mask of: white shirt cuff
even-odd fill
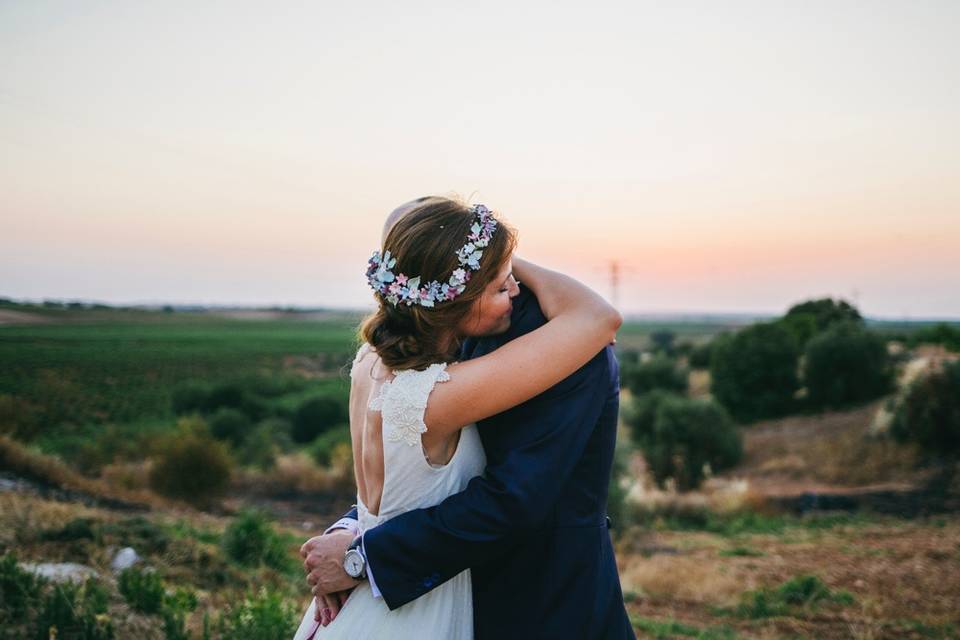
[[[324,535],[334,530],[341,529],[345,529],[349,531],[355,536],[359,534],[359,522],[355,519],[345,517],[340,519],[324,531]]]
[[[383,597],[375,582],[371,566],[365,550],[363,536],[361,536],[360,551],[364,558],[365,559],[367,578],[370,584],[372,595],[376,598]]]

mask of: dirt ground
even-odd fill
[[[827,530],[788,529],[782,534],[747,535],[731,538],[700,532],[655,532],[621,543],[619,556],[623,585],[632,617],[661,621],[674,620],[701,629],[706,637],[783,638],[952,638],[960,628],[960,517],[953,516],[917,521],[890,519]],[[717,614],[716,607],[735,607],[744,592],[762,587],[777,587],[789,579],[806,574],[816,575],[832,590],[845,590],[853,596],[853,604],[843,606],[832,604],[792,611],[790,615],[756,619]],[[659,637],[639,629],[637,637]],[[658,550],[652,554],[644,553],[643,548]],[[721,635],[726,626],[732,634]]]
[[[0,309],[0,325],[21,324],[45,324],[51,322],[50,319],[42,315],[12,310]]]

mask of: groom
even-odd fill
[[[360,551],[371,586],[392,610],[416,599],[467,568],[472,570],[475,639],[545,638],[616,640],[635,638],[623,602],[605,509],[616,434],[619,399],[618,365],[610,345],[575,373],[535,398],[477,423],[488,460],[484,475],[473,478],[463,492],[450,496],[438,505],[401,514],[355,538],[355,508],[333,526],[343,528],[312,538],[303,545],[302,552],[315,594],[340,592],[357,584],[342,568],[348,546]],[[460,359],[479,357],[547,322],[533,294],[524,286],[514,300],[510,328],[503,334],[466,340]],[[423,198],[393,212],[387,226],[420,202]]]

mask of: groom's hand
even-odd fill
[[[360,583],[348,575],[343,567],[344,556],[355,535],[345,530],[336,530],[323,535],[314,537],[303,544],[300,551],[304,561],[304,567],[307,574],[307,581],[310,586],[315,597],[352,589]]]

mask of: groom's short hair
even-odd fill
[[[381,243],[385,242],[387,236],[394,225],[407,214],[415,210],[421,204],[435,197],[436,196],[424,196],[403,204],[393,210],[387,217],[384,224],[382,232]]]

